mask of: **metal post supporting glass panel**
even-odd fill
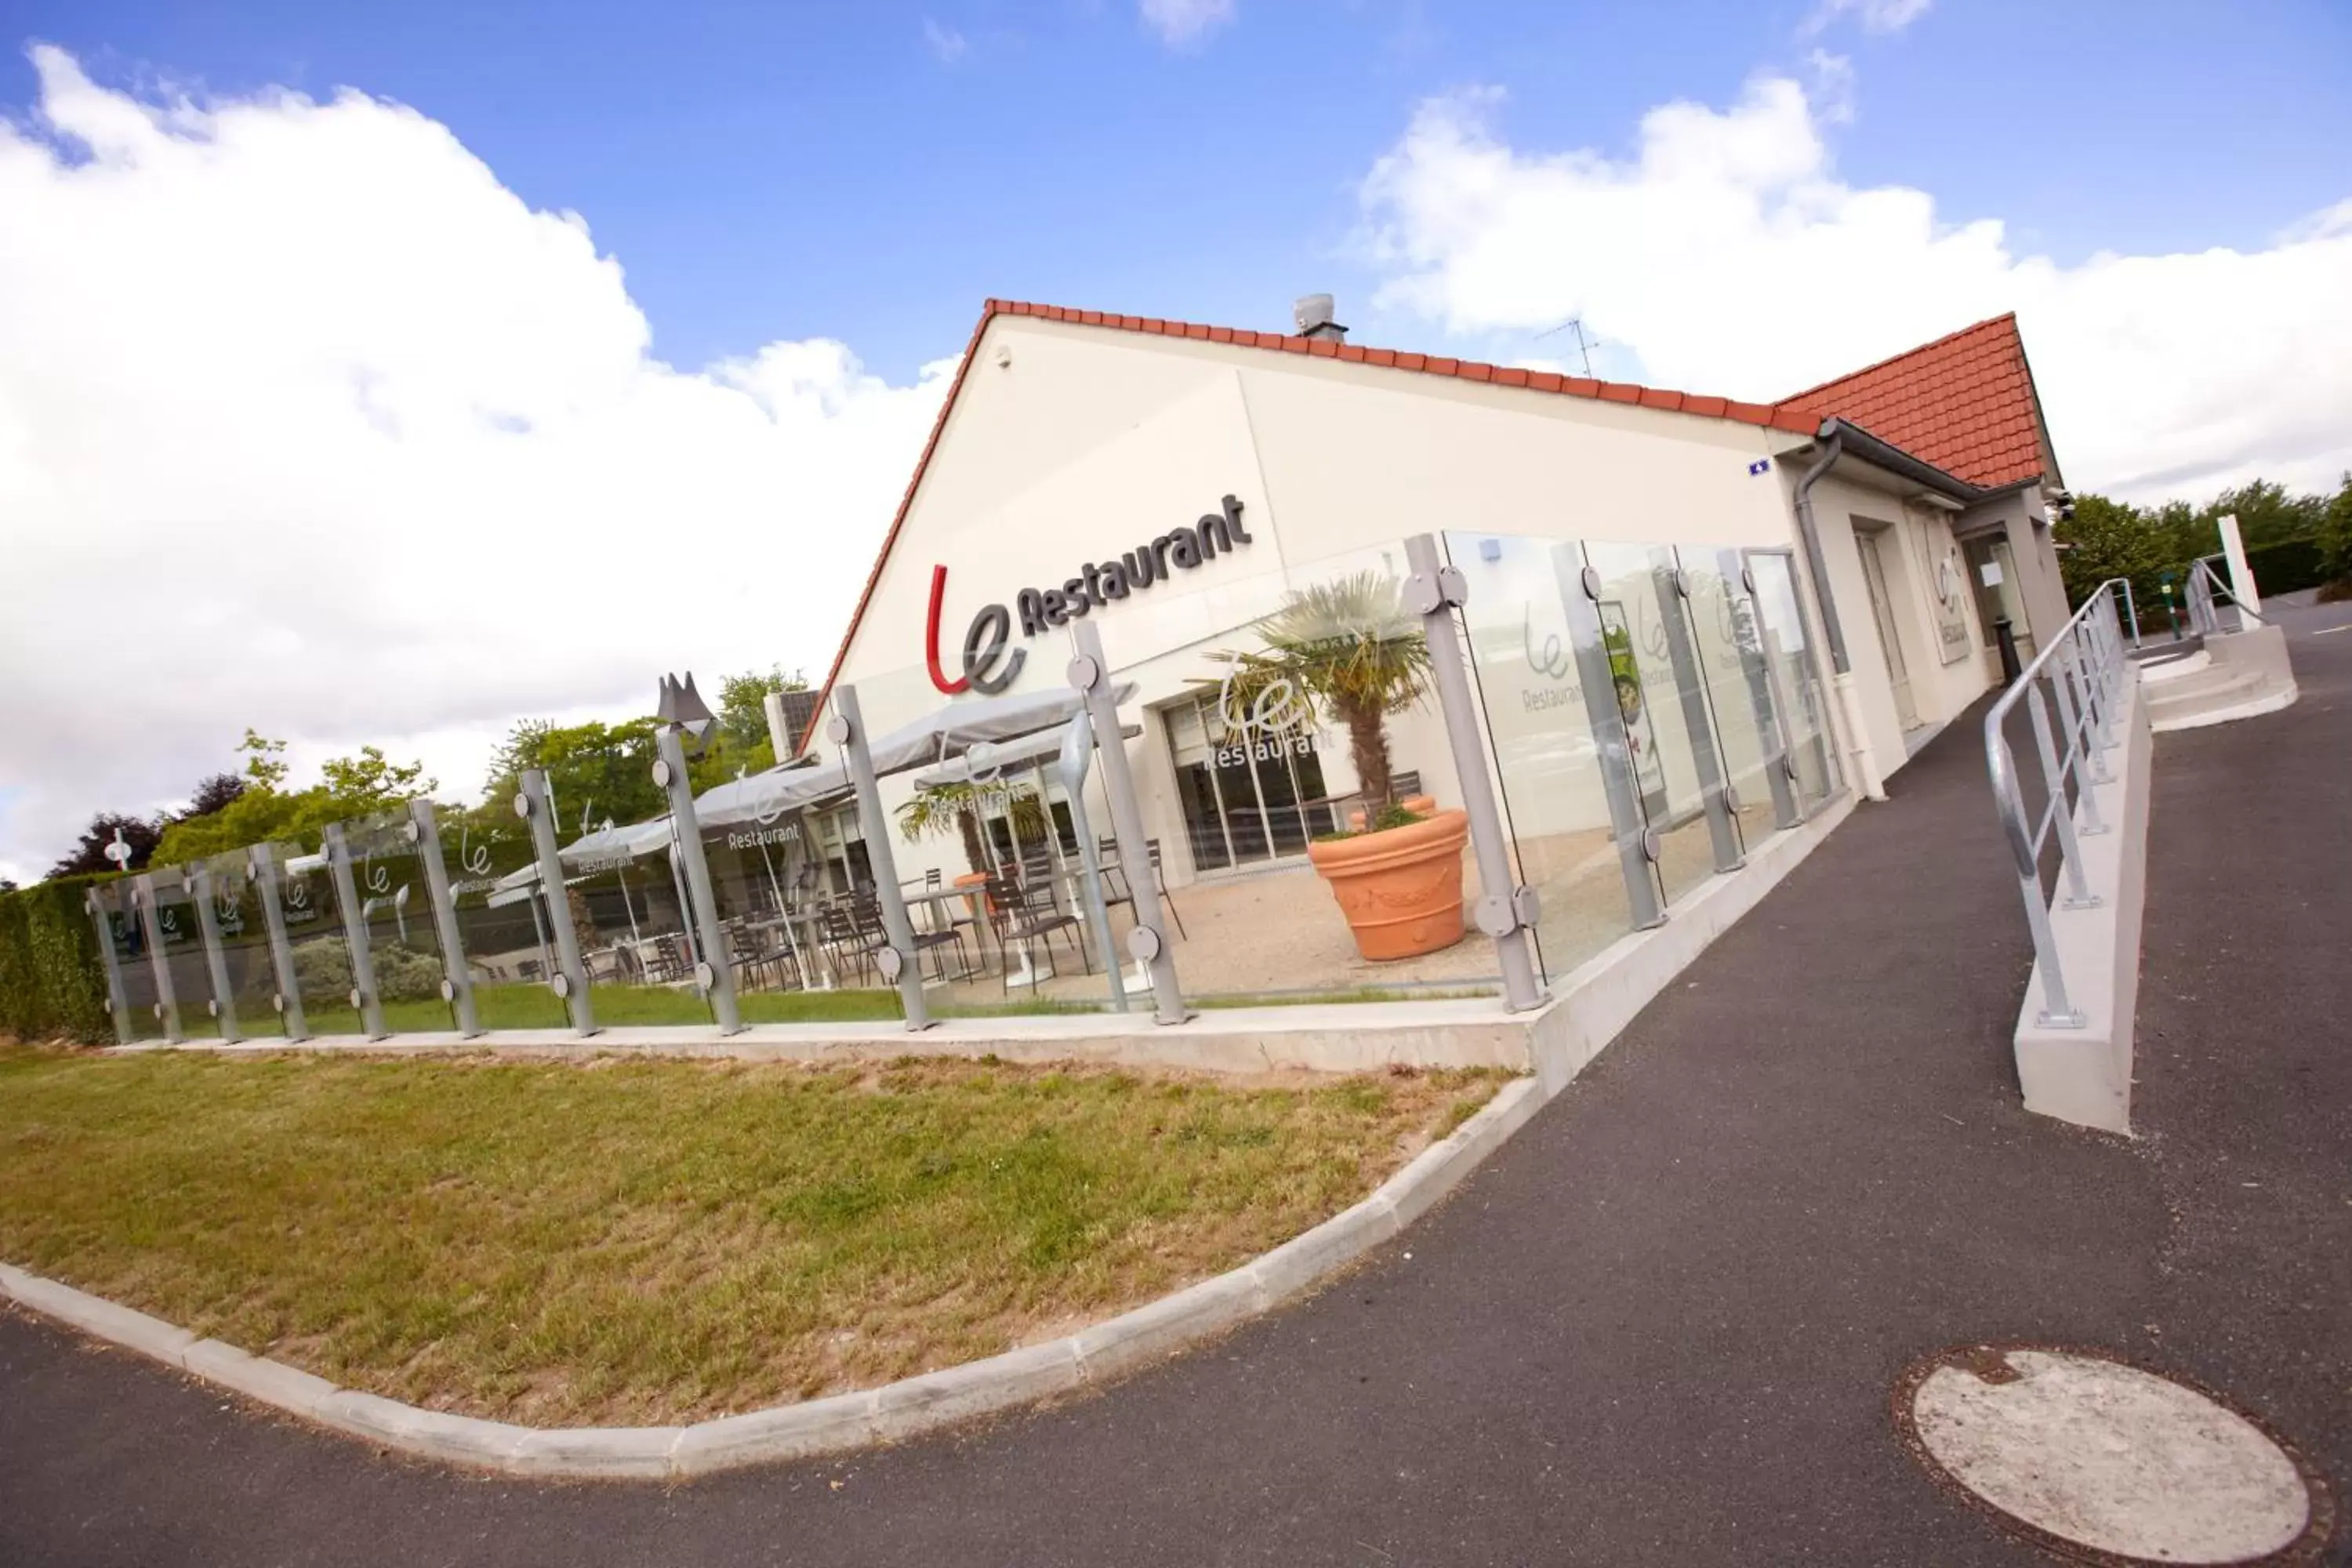
[[[835,712],[827,725],[827,738],[844,752],[845,769],[852,782],[887,945],[875,954],[877,968],[898,987],[909,1032],[931,1027],[912,926],[901,892],[892,844],[894,828],[881,803],[877,778],[868,747],[857,695],[853,686],[840,686],[834,695]]]
[[[86,892],[85,903],[96,925],[100,952],[108,991],[109,1007],[120,1045],[129,1045],[136,1038],[121,974],[112,919],[94,889]]]
[[[656,731],[657,758],[654,771],[655,783],[666,791],[671,816],[674,843],[693,910],[700,954],[696,977],[722,1035],[733,1035],[744,1027],[740,1017],[730,952],[720,919],[697,818],[681,733],[676,726],[664,726]]]
[[[1474,917],[1479,929],[1495,940],[1509,1011],[1525,1011],[1539,1005],[1544,998],[1527,935],[1540,915],[1534,889],[1514,883],[1508,841],[1492,784],[1479,722],[1479,708],[1470,683],[1456,613],[1466,601],[1466,584],[1459,570],[1444,563],[1436,537],[1421,533],[1404,541],[1411,575],[1404,586],[1404,602],[1420,617],[1479,872],[1481,891]]]
[[[213,996],[211,1011],[217,1023],[219,1037],[224,1043],[236,1043],[244,1037],[239,1030],[234,1005],[234,995],[217,915],[213,878],[208,868],[200,865],[186,874],[186,889],[195,908]]]
[[[441,994],[450,1003],[457,1030],[463,1038],[481,1034],[468,962],[463,948],[463,942],[434,805],[430,800],[421,798],[409,802],[408,835],[415,845],[425,879],[445,971]]]
[[[1698,776],[1717,872],[1736,871],[1745,865],[1744,852],[1733,815],[1734,809],[1690,626],[1688,580],[1680,569],[1670,548],[1652,552],[1653,574],[1672,669]]]
[[[589,986],[572,920],[556,837],[554,811],[544,770],[528,769],[520,773],[513,808],[528,825],[532,837],[540,879],[538,893],[556,950],[557,972],[551,979],[551,989],[567,1003],[575,1031],[585,1037],[596,1033]]]
[[[1600,579],[1596,571],[1585,565],[1580,546],[1563,542],[1553,549],[1554,564],[1581,690],[1598,757],[1634,930],[1655,928],[1666,919],[1655,867],[1661,849],[1641,803],[1623,714],[1616,695],[1616,677],[1610,660],[1599,611]]]
[[[1094,749],[1091,714],[1082,708],[1072,719],[1058,761],[1077,840],[1083,880],[1078,897],[1105,961],[1110,995],[1116,1012],[1130,1011],[1122,969],[1113,951],[1113,935],[1104,895],[1098,842],[1094,838],[1084,796],[1084,785]],[[1036,772],[1042,798],[1045,795],[1042,761]],[[1131,876],[1129,879],[1130,900],[1141,897]],[[1157,898],[1156,875],[1151,882],[1152,897]],[[1049,814],[1049,840],[1059,837],[1052,832]]]
[[[1131,912],[1136,922],[1129,937],[1129,952],[1147,967],[1154,994],[1156,1023],[1180,1025],[1193,1016],[1184,1005],[1174,962],[1162,921],[1142,815],[1129,764],[1116,700],[1097,627],[1090,621],[1076,621],[1072,626],[1076,651],[1067,669],[1070,685],[1083,694],[1096,735],[1105,789],[1122,867],[1127,868]],[[1115,955],[1104,953],[1106,964],[1116,963]]]
[[[373,970],[367,926],[341,824],[331,824],[323,829],[321,848],[341,909],[353,984],[349,999],[360,1016],[362,1035],[373,1041],[388,1036]]]
[[[289,1042],[310,1038],[299,988],[299,980],[282,903],[277,856],[271,844],[252,845],[247,851],[250,875],[259,894],[278,989],[275,1000]]]
[[[165,1041],[177,1044],[184,1039],[169,964],[165,936],[161,928],[152,874],[142,874],[131,881],[131,895],[144,931],[157,999],[157,1015],[163,1023]]]
[[[1801,826],[1803,818],[1794,790],[1795,765],[1786,725],[1773,698],[1771,670],[1765,656],[1762,626],[1756,604],[1754,584],[1742,551],[1727,548],[1717,552],[1717,573],[1729,597],[1728,608],[1734,618],[1733,637],[1759,735],[1766,748],[1765,770],[1773,802],[1776,826],[1784,830]]]

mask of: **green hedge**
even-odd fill
[[[2319,585],[2326,581],[2321,545],[2313,540],[2291,540],[2247,551],[2247,559],[2259,592],[2265,596],[2280,595]]]
[[[96,928],[83,900],[87,886],[108,877],[78,877],[52,880],[0,896],[0,1034],[33,1041],[64,1038],[96,1044],[111,1044],[114,1038]]]

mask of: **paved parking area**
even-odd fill
[[[2325,635],[2352,612],[2287,611],[2304,699],[2281,715],[2158,739],[2136,1142],[2038,1122],[2019,1109],[2006,1043],[2030,961],[1969,723],[1955,724],[1655,1003],[1598,1063],[1446,1205],[1360,1271],[1313,1300],[1099,1396],[952,1437],[839,1462],[742,1473],[689,1488],[544,1487],[449,1474],[229,1408],[201,1388],[20,1319],[0,1317],[0,1563],[1046,1564],[2018,1563],[2040,1558],[1937,1490],[1894,1443],[1887,1388],[1912,1358],[1954,1342],[1997,1336],[2099,1345],[2199,1379],[2274,1422],[2343,1489],[2352,1469],[2352,969],[2342,959],[2352,900],[2352,635]]]

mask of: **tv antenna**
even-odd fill
[[[1589,336],[1580,317],[1572,317],[1563,322],[1537,335],[1538,342],[1562,332],[1571,332],[1582,369],[1582,374],[1589,379],[1592,374],[1590,354],[1591,348],[1601,346],[1601,341]]]

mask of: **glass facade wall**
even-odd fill
[[[184,1038],[215,1037],[219,1031],[210,1005],[213,994],[199,918],[187,871],[178,867],[154,869],[142,879],[142,898],[152,899],[154,931],[168,974],[170,992]]]
[[[1545,974],[1556,981],[1630,932],[1655,924],[1773,832],[1796,823],[1834,792],[1834,775],[1789,557],[1776,552],[1454,533],[1445,537],[1449,557],[1469,585],[1465,618],[1494,765],[1523,880],[1538,893],[1538,944]]]
[[[394,1033],[448,1031],[457,1022],[444,990],[447,973],[420,854],[421,828],[411,813],[400,808],[344,825],[344,837],[359,902],[357,929],[367,944],[369,964],[386,1026]]]
[[[704,957],[695,934],[688,894],[674,847],[672,824],[667,816],[635,828],[604,826],[576,837],[559,851],[566,879],[562,900],[573,927],[599,1024],[688,1025],[711,1023],[712,1014],[697,981],[696,966]]]
[[[93,888],[93,898],[106,923],[122,994],[123,1018],[130,1026],[129,1043],[163,1040],[166,1036],[160,994],[150,957],[150,946],[137,896],[137,879],[126,879]]]
[[[562,1029],[570,1024],[566,1006],[550,984],[559,969],[543,906],[532,877],[533,849],[528,829],[501,801],[470,811],[446,808],[436,814],[465,969],[474,994],[478,1021],[484,1029]]]
[[[283,990],[276,971],[261,891],[247,854],[240,850],[215,856],[204,862],[205,893],[209,899],[226,984],[225,1002],[233,1011],[238,1031],[250,1039],[283,1034],[284,1025],[277,1002]]]
[[[186,1036],[208,1034],[215,985],[247,1037],[446,1033],[466,1022],[455,995],[461,978],[481,1030],[572,1028],[557,953],[575,940],[596,1026],[711,1026],[716,974],[727,972],[747,1023],[885,1017],[895,1012],[879,867],[894,862],[929,1003],[940,1012],[1109,1005],[1113,963],[1136,1006],[1148,983],[1129,957],[1141,902],[1157,905],[1185,995],[1206,1003],[1497,994],[1497,949],[1467,918],[1486,889],[1467,834],[1456,760],[1401,539],[1301,563],[1265,549],[1198,592],[1148,595],[1102,615],[1097,629],[1123,700],[1123,751],[1144,818],[1141,847],[1118,843],[1097,752],[1075,795],[1051,746],[947,784],[940,756],[886,756],[878,819],[829,773],[803,781],[790,767],[705,790],[687,845],[673,817],[561,824],[551,846],[562,886],[544,887],[534,828],[505,804],[420,810],[407,805],[328,829],[324,849],[276,844],[93,890],[117,963],[129,1037],[163,1038],[163,978]],[[1453,532],[1439,541],[1465,593],[1457,628],[1474,691],[1475,742],[1504,814],[1512,879],[1537,893],[1536,956],[1556,982],[1629,934],[1658,925],[1771,837],[1805,820],[1840,788],[1818,651],[1790,552]],[[1333,871],[1344,843],[1402,801],[1444,851],[1415,860],[1410,918]],[[944,700],[927,668],[908,666],[856,684],[871,742],[940,711]],[[1017,644],[1029,669],[1013,697],[1066,696],[1068,647],[1041,635]],[[274,883],[287,942],[272,946],[267,890]],[[698,911],[689,864],[708,869],[709,910]],[[205,942],[197,898],[218,927]]]
[[[1819,674],[1821,656],[1797,583],[1795,556],[1782,551],[1748,551],[1745,555],[1759,637],[1801,801],[1807,815],[1834,796],[1841,785],[1826,696]]]

